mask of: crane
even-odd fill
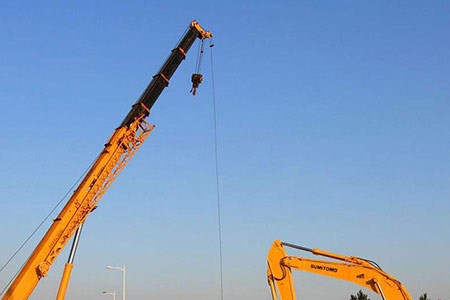
[[[68,263],[66,263],[58,294],[57,299],[63,299],[65,294],[71,271],[75,251],[81,228],[87,217],[96,207],[101,198],[155,127],[145,120],[163,90],[167,87],[172,76],[178,67],[185,58],[187,53],[197,38],[203,41],[213,37],[211,33],[203,29],[197,22],[193,20],[178,43],[150,83],[126,116],[120,126],[116,128],[111,136],[107,141],[103,149],[61,211],[19,272],[2,298],[2,300],[27,300],[41,279],[46,276],[55,260],[76,232]]]
[[[338,279],[352,282],[369,289],[381,296],[383,300],[413,300],[401,282],[396,279],[382,270],[377,264],[372,261],[353,256],[345,256],[328,252],[318,249],[312,249],[296,245],[275,240],[272,245],[267,257],[268,266],[267,273],[268,282],[270,287],[273,300],[296,300],[296,296],[291,269],[295,269]],[[341,262],[314,259],[292,256],[288,256],[285,251],[284,246],[293,248],[299,250],[306,251],[316,255],[330,258]],[[277,296],[277,291],[280,297]]]

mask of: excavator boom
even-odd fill
[[[296,299],[291,270],[294,269],[329,277],[352,282],[369,289],[380,295],[385,300],[412,300],[410,295],[402,284],[392,276],[386,273],[380,268],[372,262],[356,257],[350,257],[327,252],[317,249],[311,249],[286,243],[276,240],[272,245],[268,255],[268,269],[267,273],[273,299],[278,299],[277,290],[281,300],[294,300]],[[288,256],[282,246],[287,246],[313,253],[313,254],[331,258],[344,262],[331,261],[314,259],[292,256]]]
[[[2,300],[26,300],[33,291],[41,278],[46,276],[52,264],[77,230],[85,221],[86,217],[95,209],[100,199],[153,129],[154,126],[145,121],[152,107],[176,70],[197,38],[203,39],[212,37],[210,33],[202,29],[198,23],[194,21],[190,25],[188,29],[162,66],[128,114],[106,143],[104,148],[79,185],[38,245],[34,250],[2,298]]]

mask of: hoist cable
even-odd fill
[[[198,73],[200,58],[200,48],[201,46],[199,41],[197,48],[197,54],[195,68],[195,73]]]
[[[204,49],[204,40],[201,40],[201,46],[200,53],[199,62],[198,69],[197,73],[201,73],[201,69],[203,57]]]
[[[204,50],[204,40],[200,40],[198,44],[198,48],[196,61],[196,65],[195,72],[196,74],[200,74]]]
[[[214,65],[213,62],[213,43],[210,39],[210,50],[211,68],[212,96],[213,108],[214,130],[214,141],[215,163],[216,186],[217,206],[218,228],[219,250],[219,261],[220,283],[220,299],[223,300],[223,262],[222,239],[221,212],[220,189],[218,154],[218,146],[217,123],[216,98],[215,93]]]
[[[94,163],[96,159],[87,167],[87,168],[77,180],[69,189],[66,193],[58,202],[53,208],[47,215],[34,230],[26,239],[14,253],[6,262],[0,269],[0,274],[5,268],[23,248],[35,234],[43,225],[59,206],[69,194],[73,189],[85,175],[92,166]],[[25,264],[28,259],[25,262],[19,269],[4,288],[0,293],[0,296],[4,293],[9,286]]]

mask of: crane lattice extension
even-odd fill
[[[131,124],[130,127],[125,127],[115,132],[105,145],[104,149],[96,161],[102,165],[98,173],[93,172],[98,168],[93,169],[86,177],[90,179],[90,183],[86,189],[85,194],[83,190],[86,185],[82,183],[75,192],[75,196],[74,206],[76,210],[72,220],[61,232],[61,236],[54,245],[46,260],[40,264],[39,268],[40,276],[45,277],[51,265],[73,235],[79,226],[84,223],[87,216],[96,206],[100,199],[120,173],[135,153],[143,143],[155,126],[150,124],[144,120],[145,115],[142,115]],[[55,222],[61,221],[61,218],[56,218]]]

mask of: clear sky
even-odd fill
[[[190,21],[196,19],[215,35],[214,59],[217,98],[223,228],[224,286],[225,300],[271,299],[265,277],[266,255],[274,238],[339,253],[371,258],[403,282],[414,298],[427,291],[434,300],[450,298],[450,130],[450,2],[442,1],[78,1],[70,3],[57,1],[0,2],[0,100],[3,108],[0,123],[0,264],[4,263],[85,169],[151,79]],[[204,80],[197,97],[190,96],[190,75],[194,70],[196,54],[192,51],[154,107],[150,120],[158,126],[105,196],[85,226],[67,299],[109,300],[102,290],[120,290],[120,272],[104,269],[106,264],[126,264],[128,271],[128,299],[219,299],[217,216],[215,193],[213,128],[209,52],[205,53]],[[360,288],[347,283],[296,272],[296,286],[299,299],[346,299]],[[54,299],[67,253],[66,249],[30,299]],[[15,272],[43,234],[44,228],[0,276],[0,287]]]

